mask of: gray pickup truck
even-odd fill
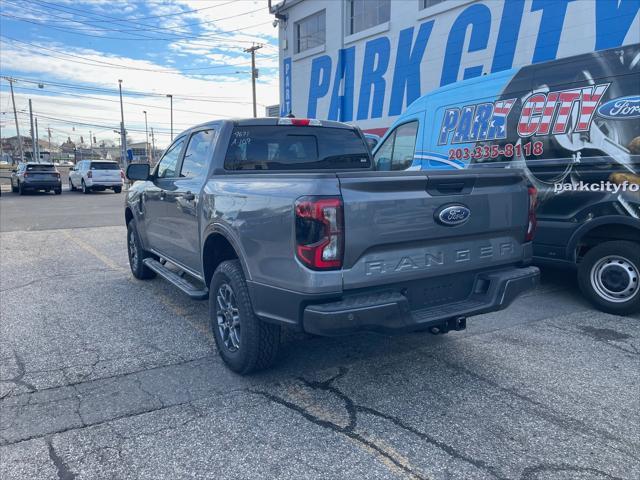
[[[465,329],[467,316],[503,309],[540,279],[538,269],[529,265],[532,253],[531,239],[535,225],[535,192],[517,170],[493,170],[437,172],[407,171],[377,171],[361,130],[338,122],[286,118],[217,121],[194,127],[178,135],[152,172],[147,164],[129,164],[126,177],[135,182],[128,191],[125,212],[130,266],[135,278],[144,279],[160,275],[194,299],[209,298],[210,322],[221,357],[231,369],[242,374],[271,365],[278,351],[281,327],[291,327],[314,334],[335,335],[361,331],[392,332],[427,330],[438,333]]]

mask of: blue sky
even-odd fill
[[[117,91],[119,78],[123,80],[125,124],[132,140],[144,141],[144,110],[147,111],[149,127],[153,127],[158,145],[165,146],[169,140],[170,118],[168,93],[174,96],[174,134],[191,125],[217,118],[251,115],[250,55],[242,51],[254,42],[264,45],[257,53],[256,63],[260,73],[257,90],[259,116],[264,114],[264,106],[278,103],[277,53],[277,29],[272,24],[274,17],[269,14],[266,0],[151,0],[147,1],[109,0],[76,1],[68,0],[3,0],[0,12],[0,74],[16,79],[14,84],[21,134],[29,134],[28,99],[32,99],[34,115],[38,117],[40,139],[46,139],[47,128],[51,128],[52,140],[58,143],[69,137],[76,143],[82,138],[88,144],[90,131],[98,140],[118,141],[113,129],[119,128],[120,114]],[[3,137],[16,134],[8,84],[4,78],[0,84],[0,119]]]

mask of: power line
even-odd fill
[[[183,25],[179,27],[162,27],[138,22],[132,19],[121,19],[117,17],[90,12],[94,15],[110,19],[108,20],[92,20],[90,16],[84,11],[73,7],[66,7],[59,5],[55,6],[49,2],[38,0],[31,0],[41,4],[46,4],[50,6],[43,8],[50,8],[67,13],[71,13],[61,8],[64,8],[84,13],[73,13],[71,14],[80,16],[91,20],[83,21],[68,19],[58,15],[54,15],[47,12],[31,8],[31,10],[40,13],[45,13],[64,20],[91,26],[90,23],[94,23],[98,22],[103,23],[109,22],[128,23],[148,27],[147,29],[142,29],[138,27],[134,29],[115,29],[98,27],[105,31],[112,31],[125,33],[132,32],[136,33],[140,31],[162,31],[175,32],[178,30],[183,30],[187,27],[205,25],[239,17],[255,13],[264,9],[264,7],[232,15],[204,21],[195,22]],[[235,1],[230,1],[217,6],[222,6],[231,3]],[[10,0],[5,0],[5,1],[16,4]],[[177,32],[183,34],[186,32]]]
[[[58,55],[47,54],[39,51],[34,52],[39,55],[66,60],[70,60],[59,56],[60,55],[85,60],[85,61],[74,60],[76,63],[107,68],[111,68],[151,72],[156,73],[162,73],[179,74],[184,71],[198,70],[201,69],[227,68],[235,66],[243,66],[243,64],[236,64],[222,65],[207,67],[200,67],[181,69],[168,69],[164,70],[138,67],[129,66],[105,61],[88,59],[82,56],[72,54],[63,52],[38,45],[33,44],[2,35],[0,37],[16,42],[27,45],[25,48],[20,45],[13,45],[16,47],[31,51],[35,49],[43,50],[57,53]],[[237,74],[243,72],[217,72],[213,73],[207,72],[197,73],[199,75],[220,75],[224,76]]]
[[[44,22],[5,13],[0,13],[0,16],[23,22],[72,34],[86,36],[103,39],[121,40],[130,41],[134,40],[139,41],[172,41],[190,39],[196,39],[232,41],[234,43],[255,43],[255,41],[243,40],[221,36],[220,35],[231,33],[269,24],[270,22],[262,22],[258,24],[251,25],[231,30],[220,30],[213,35],[186,35],[170,37],[153,37],[143,36],[144,38],[121,37],[117,37],[101,35],[94,35],[74,29],[57,27]]]
[[[207,97],[199,98],[192,98],[179,96],[181,97],[173,97],[188,101],[223,104],[251,105],[251,102],[231,100],[222,99],[218,100],[208,99]],[[41,81],[39,82],[32,82],[49,86],[53,86],[57,88],[62,88],[48,81]],[[153,98],[158,98],[165,97],[165,95],[146,95],[137,91],[138,95],[147,96]],[[18,86],[15,88],[27,89],[35,92],[42,93],[42,89],[30,89],[27,87],[22,87]],[[49,92],[65,95],[72,95],[71,93],[63,91],[62,92],[53,90]],[[82,98],[100,98],[98,97],[84,97],[77,94],[73,96],[78,96]],[[17,77],[12,77],[12,79],[17,80],[24,81]],[[115,94],[118,92],[112,91],[108,92]],[[125,92],[126,96],[130,92]],[[265,106],[264,104],[260,104],[258,105]]]

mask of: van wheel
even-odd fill
[[[589,250],[578,267],[578,280],[580,288],[584,295],[600,310],[611,314],[626,315],[640,311],[640,244],[628,241],[607,241]]]
[[[140,240],[136,225],[134,220],[131,220],[127,225],[127,248],[130,267],[134,277],[142,280],[154,278],[156,276],[155,272],[147,267],[143,262],[144,259],[152,255],[143,249]]]
[[[259,370],[267,368],[272,365],[277,355],[280,344],[280,326],[264,322],[255,315],[251,303],[243,271],[238,260],[221,262],[212,277],[209,293],[209,306],[210,324],[220,356],[229,368],[235,372],[243,375]]]

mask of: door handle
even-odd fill
[[[190,191],[188,191],[182,195],[183,198],[188,201],[192,201],[195,199],[195,195]]]

